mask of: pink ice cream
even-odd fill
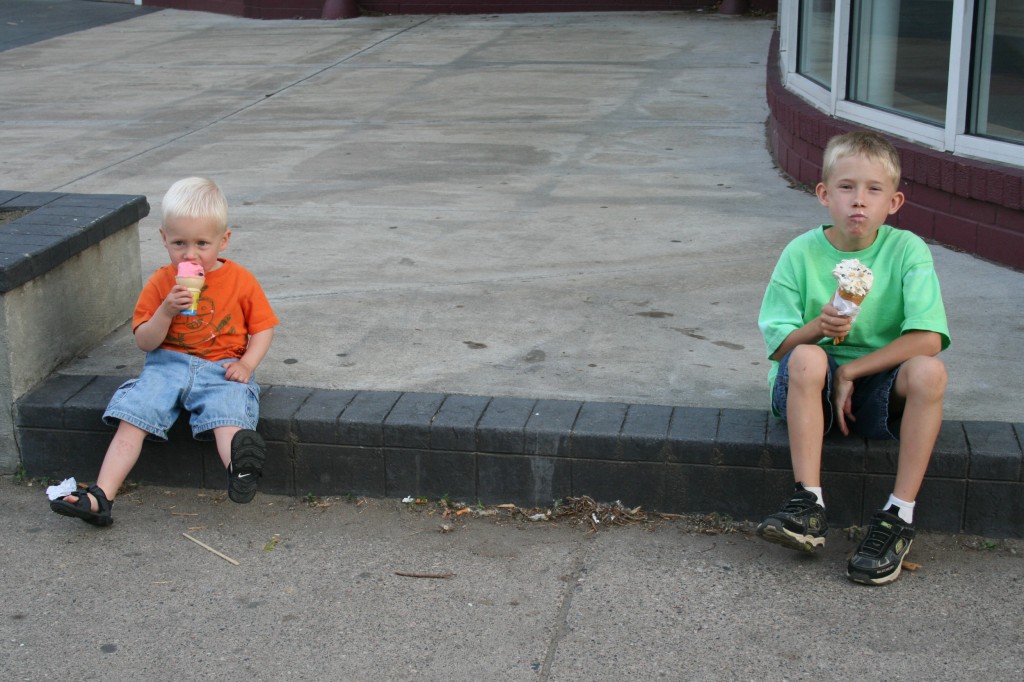
[[[184,315],[193,316],[197,314],[198,301],[205,281],[205,273],[203,268],[200,264],[188,261],[183,261],[178,265],[177,272],[177,284],[184,286],[192,293],[192,305],[187,309],[183,310],[180,314]]]
[[[188,261],[182,261],[177,268],[177,277],[205,277],[204,269],[200,264]]]

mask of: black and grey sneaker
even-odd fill
[[[237,432],[233,437],[231,445],[231,465],[227,473],[228,481],[228,493],[231,500],[237,503],[249,503],[255,495],[259,479],[261,478],[265,459],[266,446],[262,437],[254,430],[244,429]]]
[[[847,575],[852,581],[870,585],[881,585],[895,580],[900,574],[903,561],[911,546],[915,533],[914,526],[902,520],[891,508],[876,512],[868,527],[866,535],[856,552],[848,563]]]
[[[793,549],[811,553],[815,548],[824,546],[828,525],[824,507],[818,503],[815,494],[805,489],[801,483],[797,483],[794,494],[781,511],[767,517],[757,528],[757,534],[765,540]]]

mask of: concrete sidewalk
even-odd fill
[[[16,190],[146,194],[154,210],[141,226],[143,277],[167,260],[157,234],[160,197],[172,181],[187,174],[208,174],[222,184],[232,204],[234,235],[228,254],[258,273],[283,323],[259,374],[262,383],[316,388],[419,391],[765,410],[765,352],[755,323],[760,297],[778,253],[790,238],[827,218],[814,197],[790,186],[773,165],[764,145],[764,64],[773,21],[695,13],[368,17],[345,21],[253,21],[212,14],[166,10],[0,52],[0,83],[4,96],[0,188]],[[947,418],[1017,422],[1024,371],[1008,343],[1022,331],[1012,292],[1024,290],[1024,275],[935,246],[952,330]],[[133,374],[143,361],[126,327],[63,373]]]
[[[566,523],[509,521],[496,517],[452,521],[394,500],[319,500],[314,508],[299,499],[260,494],[251,505],[232,505],[221,492],[143,487],[115,501],[116,524],[105,531],[44,511],[42,490],[0,481],[5,523],[0,528],[0,551],[8,557],[1,582],[0,673],[5,680],[98,679],[407,680],[824,680],[839,679],[1016,680],[1024,674],[1020,539],[990,543],[971,538],[922,533],[908,557],[921,566],[883,589],[858,586],[844,578],[846,556],[856,545],[837,529],[819,556],[798,555],[742,533],[698,534],[687,521],[608,529],[592,534]],[[185,532],[240,563],[236,567],[181,536]],[[396,572],[445,575],[449,578],[405,578]]]

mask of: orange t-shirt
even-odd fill
[[[214,362],[228,358],[240,358],[246,350],[249,336],[276,326],[279,322],[256,278],[242,266],[225,259],[219,259],[221,266],[207,273],[198,303],[197,316],[176,315],[160,348],[190,354]],[[176,268],[169,264],[156,270],[145,285],[139,297],[133,316],[133,331],[153,316],[176,283]]]

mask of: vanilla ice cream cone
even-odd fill
[[[873,272],[856,259],[842,260],[835,268],[832,274],[837,280],[839,285],[833,298],[833,304],[842,315],[849,316],[853,322],[860,310],[860,306],[873,286]],[[833,345],[841,344],[846,337],[840,336],[833,339]]]
[[[851,293],[841,289],[837,289],[835,296],[851,303],[859,307],[867,295],[859,295]],[[846,336],[841,336],[833,338],[833,345],[837,345],[841,343],[845,340]]]

